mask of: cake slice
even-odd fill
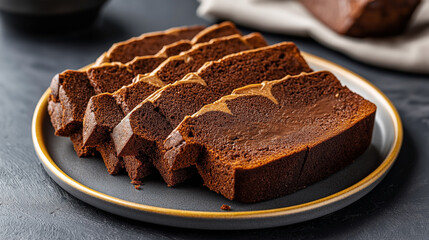
[[[106,93],[93,96],[89,101],[84,118],[83,125],[83,140],[84,146],[103,146],[106,142],[110,142],[110,132],[121,120],[128,111],[133,108],[156,90],[168,84],[179,80],[188,73],[195,71],[203,65],[206,61],[217,60],[229,54],[258,47],[266,43],[260,34],[253,33],[243,37],[238,35],[214,39],[207,43],[194,44],[193,48],[177,56],[171,57],[160,65],[156,70],[149,74],[144,76],[140,75],[136,78],[135,83],[120,89],[112,94]],[[111,166],[112,160],[109,158],[107,169],[111,169],[110,173],[117,173],[117,168]],[[128,168],[131,176],[143,176],[140,174],[133,174],[136,170]],[[253,42],[257,46],[251,46],[246,40]],[[115,166],[119,167],[122,165],[114,163]],[[138,160],[132,158],[132,161],[137,162]],[[121,162],[120,157],[116,161]],[[117,153],[107,154],[110,156]]]
[[[186,115],[190,115],[197,111],[204,105],[214,101],[225,95],[229,94],[236,88],[253,83],[257,83],[267,80],[273,80],[281,78],[287,75],[294,75],[303,72],[310,72],[311,70],[301,55],[297,47],[292,43],[281,43],[276,45],[250,50],[227,56],[217,61],[207,63],[195,73],[188,74],[184,79],[164,87],[154,93],[130,112],[113,130],[112,137],[118,156],[132,156],[145,154],[152,159],[153,163],[169,187],[182,182],[190,177],[189,169],[180,170],[176,171],[170,168],[167,160],[164,156],[165,151],[163,143],[172,130],[179,124]]]
[[[276,198],[303,188],[324,178],[345,167],[365,151],[370,144],[373,130],[376,106],[341,84],[331,72],[304,73],[296,76],[288,76],[282,79],[244,87],[234,91],[232,95],[224,96],[219,100],[202,108],[196,113],[185,118],[172,133],[181,145],[193,145],[194,151],[192,157],[205,186],[229,199],[244,202],[254,202]],[[174,151],[174,147],[168,151]]]
[[[182,27],[172,28],[164,31],[156,32],[144,33],[138,37],[134,37],[125,41],[120,42],[113,44],[111,48],[105,53],[97,59],[96,64],[97,65],[108,62],[117,62],[124,63],[128,62],[132,60],[137,56],[153,55],[160,51],[164,46],[184,39],[192,39],[200,32],[205,28],[202,26],[193,26],[189,27]]]
[[[299,0],[313,15],[330,28],[340,34],[356,37],[380,37],[398,34],[404,31],[413,13],[422,0],[340,0],[326,0],[322,1],[318,0]]]

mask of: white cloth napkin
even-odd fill
[[[247,26],[266,31],[302,36],[309,36],[328,47],[332,48],[360,61],[379,66],[404,71],[422,73],[429,73],[429,0],[423,1],[415,13],[407,31],[403,34],[399,36],[386,38],[353,38],[340,35],[326,27],[311,15],[299,2],[291,0],[199,0],[201,3],[196,13],[201,17],[211,20],[220,19],[227,19],[242,25]]]

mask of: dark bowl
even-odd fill
[[[5,23],[15,28],[27,30],[42,31],[61,31],[84,27],[92,24],[97,17],[103,4],[108,0],[0,0],[0,12]]]

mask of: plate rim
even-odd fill
[[[394,163],[399,153],[403,139],[403,129],[401,119],[398,112],[388,97],[372,83],[355,73],[337,64],[325,59],[305,52],[300,52],[306,60],[321,65],[330,65],[335,71],[344,75],[348,75],[360,81],[371,88],[386,102],[389,115],[393,122],[394,134],[395,138],[392,146],[388,154],[379,166],[373,171],[365,177],[356,183],[342,190],[328,196],[312,201],[291,206],[271,209],[249,211],[229,212],[196,211],[152,206],[129,201],[108,195],[90,188],[75,180],[62,171],[48,153],[43,137],[42,126],[44,119],[47,115],[47,107],[50,89],[46,90],[39,100],[34,111],[32,122],[32,137],[33,143],[36,153],[46,170],[48,170],[65,184],[79,192],[105,202],[115,205],[144,212],[180,217],[193,218],[220,219],[228,219],[265,218],[296,214],[312,210],[330,205],[345,199],[373,185],[388,172]]]

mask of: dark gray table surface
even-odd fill
[[[260,230],[222,232],[181,229],[134,221],[107,213],[84,203],[61,189],[45,172],[34,151],[31,136],[31,120],[36,103],[48,86],[53,75],[67,68],[76,69],[91,62],[113,43],[149,31],[160,30],[179,25],[210,24],[194,15],[198,3],[192,0],[125,1],[113,0],[107,4],[95,25],[89,29],[61,35],[31,34],[15,31],[0,23],[0,223],[0,239],[158,239],[168,239],[269,238],[291,238],[302,239],[325,238],[376,239],[429,239],[429,76],[411,74],[382,69],[363,64],[324,47],[311,39],[264,33],[270,44],[285,41],[294,41],[302,50],[335,62],[357,73],[371,81],[387,95],[398,109],[404,124],[404,142],[399,158],[386,178],[370,193],[355,203],[339,211],[315,220],[289,226]],[[246,33],[253,29],[241,28]]]

